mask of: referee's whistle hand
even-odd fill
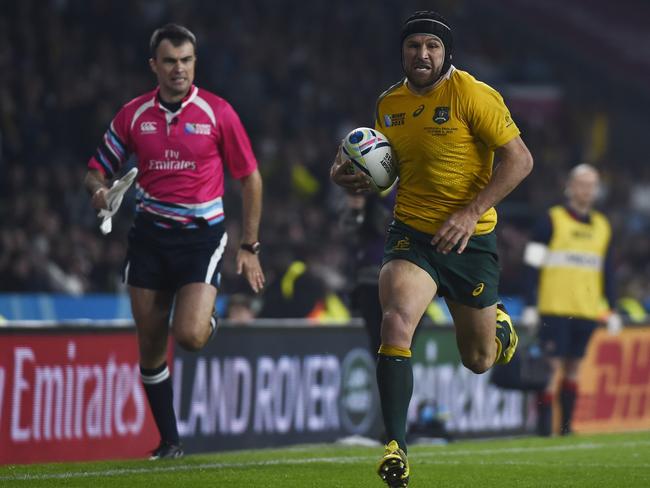
[[[91,200],[92,206],[97,210],[107,209],[108,207],[106,196],[108,189],[104,187],[100,187],[102,188],[97,189],[92,196]]]

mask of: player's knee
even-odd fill
[[[465,367],[476,374],[481,374],[487,371],[492,366],[494,362],[494,358],[487,354],[481,351],[472,351],[472,352],[461,355],[462,362]]]
[[[159,334],[153,334],[139,331],[138,336],[138,341],[140,356],[146,360],[152,358],[156,358],[165,351],[167,345],[166,336]]]
[[[383,313],[381,330],[382,340],[384,342],[398,346],[405,346],[410,347],[410,342],[411,338],[409,336],[408,318],[403,313],[398,310],[388,310]]]
[[[209,338],[209,334],[207,334],[199,330],[194,329],[187,331],[187,330],[175,333],[175,338],[178,344],[184,349],[191,352],[197,351],[203,348]]]
[[[205,345],[206,341],[196,336],[184,336],[177,339],[179,346],[188,351],[191,352],[199,351]]]
[[[403,313],[396,309],[389,309],[384,312],[382,318],[382,326],[386,328],[402,328],[405,322],[405,318]]]

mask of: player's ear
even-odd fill
[[[150,68],[154,74],[157,74],[157,69],[156,62],[154,58],[149,58],[148,62],[150,67]]]

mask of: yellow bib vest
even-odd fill
[[[597,211],[590,212],[590,219],[588,223],[578,221],[562,206],[554,206],[549,211],[552,227],[552,236],[548,246],[548,252],[544,263],[540,271],[540,280],[538,296],[538,309],[540,314],[571,317],[596,320],[604,311],[604,263],[611,236],[611,229],[606,217]]]

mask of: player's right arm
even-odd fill
[[[98,210],[107,208],[106,194],[108,190],[106,179],[103,173],[96,169],[89,169],[84,180],[84,185],[86,189],[91,197],[91,202],[94,208]]]
[[[534,227],[531,237],[524,250],[523,260],[524,264],[523,280],[524,290],[523,294],[525,306],[522,312],[521,321],[523,325],[533,327],[538,325],[539,321],[539,314],[537,310],[537,296],[540,271],[546,261],[548,246],[552,237],[553,229],[552,222],[548,213]]]
[[[88,162],[88,171],[84,180],[84,186],[90,195],[93,207],[98,210],[107,208],[106,194],[108,190],[108,180],[114,177],[128,158],[129,154],[128,144],[129,140],[126,109],[122,107],[110,124],[95,152]]]
[[[355,171],[353,163],[343,155],[342,145],[339,145],[335,159],[332,164],[330,170],[330,177],[333,182],[338,185],[353,193],[365,193],[370,191],[370,180],[366,175],[359,171]]]
[[[335,159],[330,168],[330,177],[333,182],[349,191],[357,194],[371,192],[370,179],[360,171],[356,171],[352,162],[343,155],[342,142],[338,148]],[[398,83],[385,92],[381,94],[377,101],[375,109],[375,130],[383,130],[379,116],[379,104],[386,94],[401,83]]]

